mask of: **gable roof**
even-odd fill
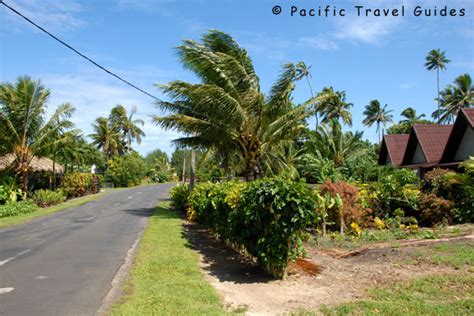
[[[415,124],[412,128],[408,141],[405,154],[401,165],[412,165],[412,160],[418,143],[419,143],[427,164],[439,163],[452,129],[453,125],[425,124]]]
[[[384,135],[381,146],[379,157],[379,164],[385,164],[388,155],[392,164],[398,167],[402,162],[405,152],[409,136],[409,134],[390,134],[388,135]]]
[[[461,142],[465,132],[468,127],[474,128],[474,108],[462,108],[458,113],[452,129],[440,160],[440,163],[445,163],[452,162]]]

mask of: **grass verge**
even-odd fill
[[[40,208],[36,211],[31,213],[8,217],[0,218],[0,228],[3,228],[24,223],[40,218],[45,217],[54,213],[62,211],[69,208],[79,206],[92,201],[100,198],[107,194],[110,190],[105,191],[97,194],[89,195],[82,197],[70,200],[60,204],[53,206],[45,208]]]
[[[199,258],[197,253],[188,247],[186,238],[182,235],[182,221],[177,212],[169,209],[167,205],[158,206],[151,218],[145,231],[124,289],[126,294],[111,310],[111,315],[220,315],[225,314],[221,301],[216,291],[204,279],[199,267]]]
[[[469,267],[470,272],[474,272],[474,258],[473,243],[461,242],[459,243],[439,243],[411,254],[411,258],[401,263],[415,264],[425,262],[437,265],[445,265],[450,266],[456,269],[460,269],[465,266]]]
[[[440,275],[424,277],[407,282],[395,284],[389,287],[380,287],[374,288],[369,291],[369,299],[340,305],[336,307],[322,307],[321,312],[325,315],[450,315],[473,315],[474,311],[474,276],[470,274],[468,275],[454,275],[444,276]]]

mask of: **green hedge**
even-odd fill
[[[0,205],[0,218],[25,214],[31,213],[37,210],[39,208],[34,203],[27,201],[21,201],[19,202],[8,202],[4,205]]]
[[[32,196],[32,200],[40,207],[46,207],[58,204],[65,201],[66,199],[66,194],[61,189],[54,191],[48,190],[44,190],[40,189],[42,190],[36,190]]]
[[[199,222],[211,228],[221,239],[238,248],[242,248],[250,255],[257,259],[258,263],[268,272],[279,279],[286,276],[288,264],[305,253],[302,244],[302,235],[306,226],[315,224],[316,220],[315,211],[315,196],[305,183],[287,181],[277,178],[269,178],[245,184],[230,182],[217,184],[209,183],[199,184],[189,195],[185,204],[181,201],[184,194],[171,194],[175,206],[187,207],[188,218],[195,219]]]
[[[65,192],[68,197],[78,197],[83,196],[89,194],[94,194],[99,192],[103,177],[99,175],[86,173],[67,173],[62,180],[61,189]]]

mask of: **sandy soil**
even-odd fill
[[[407,245],[395,248],[389,247],[367,250],[360,254],[343,258],[338,258],[332,254],[324,253],[314,248],[306,247],[308,261],[316,265],[321,271],[315,275],[309,275],[298,265],[293,265],[290,270],[290,276],[285,280],[275,280],[266,274],[252,262],[237,254],[209,235],[205,229],[195,224],[185,223],[185,231],[190,241],[191,247],[199,252],[201,256],[201,265],[207,281],[215,287],[222,296],[226,306],[229,310],[246,309],[246,315],[276,315],[294,312],[301,308],[312,311],[318,312],[322,305],[334,305],[364,297],[366,289],[378,285],[383,285],[429,274],[442,274],[459,273],[460,271],[449,267],[426,264],[411,265],[403,264],[403,259],[409,259],[412,252],[419,251],[421,247],[428,247],[426,243]],[[454,240],[451,242],[468,242],[474,245],[474,241],[472,236]]]

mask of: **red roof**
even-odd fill
[[[465,115],[465,116],[468,120],[472,128],[473,126],[474,128],[474,108],[462,108],[461,110]]]
[[[394,134],[392,135],[385,135],[384,138],[385,143],[390,160],[393,165],[399,166],[402,162],[405,152],[409,136],[409,134]]]
[[[424,155],[427,163],[438,163],[441,158],[453,126],[453,125],[424,124],[423,124],[413,125],[413,130],[420,145]]]

